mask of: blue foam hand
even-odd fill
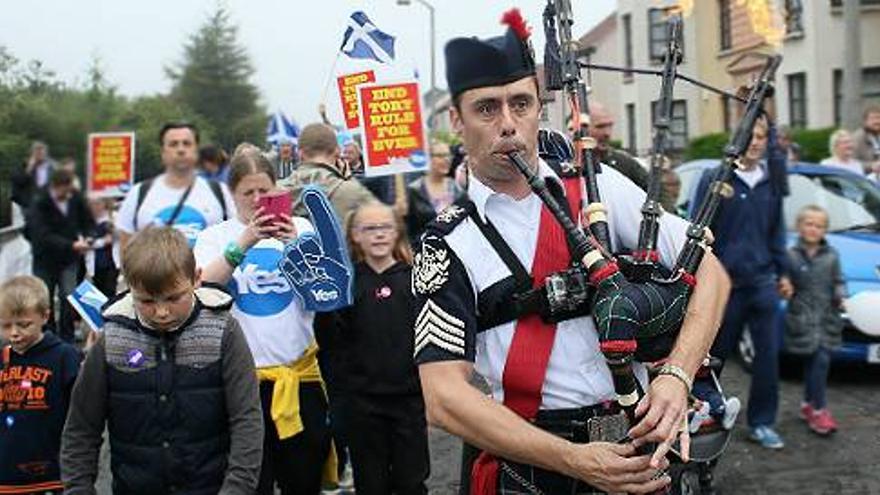
[[[279,264],[280,271],[288,279],[307,310],[319,312],[327,312],[343,308],[352,304],[353,269],[346,247],[346,243],[336,215],[328,199],[320,189],[314,186],[305,186],[300,199],[308,211],[316,231],[304,233],[285,246],[283,256]]]

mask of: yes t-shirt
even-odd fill
[[[287,279],[283,276],[277,266],[283,255],[284,244],[276,239],[263,239],[246,252],[242,263],[235,269],[227,286],[234,299],[232,314],[242,327],[257,367],[262,367],[286,364],[298,359],[314,340],[313,322],[315,313],[305,310]],[[205,229],[199,234],[194,249],[197,266],[204,267],[222,255],[227,245],[238,238],[246,227],[237,217]],[[304,218],[294,217],[294,225],[298,233],[313,231],[311,223]]]
[[[122,231],[132,234],[151,225],[167,225],[186,188],[175,189],[168,186],[165,181],[166,175],[162,174],[155,178],[137,214],[136,227],[134,219],[138,195],[143,183],[136,184],[127,195],[121,206],[116,219],[116,227]],[[185,235],[192,247],[199,232],[224,220],[222,207],[207,181],[201,177],[196,177],[192,189],[175,221],[173,226]],[[227,218],[234,218],[237,212],[226,184],[220,184],[226,204]]]

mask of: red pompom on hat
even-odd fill
[[[510,27],[520,40],[524,42],[531,36],[531,29],[527,24],[520,11],[517,7],[512,9],[504,13],[501,19],[501,23]]]

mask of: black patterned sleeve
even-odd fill
[[[475,354],[475,341],[477,330],[477,318],[474,292],[463,264],[441,237],[429,231],[423,238],[420,251],[416,254],[411,286],[416,299],[416,309],[414,351],[416,364],[440,361],[465,360],[473,363]]]

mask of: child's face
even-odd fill
[[[88,204],[93,217],[97,219],[99,217],[103,216],[107,210],[106,205],[104,199],[100,198],[93,198],[95,199],[90,199]]]
[[[805,243],[810,244],[817,244],[823,240],[827,229],[828,219],[824,213],[812,211],[808,211],[803,213],[801,218],[798,223],[798,228],[799,234]]]
[[[151,294],[133,286],[131,292],[134,301],[134,305],[141,323],[152,329],[159,331],[167,331],[176,329],[185,322],[192,312],[194,301],[194,291],[197,286],[197,282],[181,278],[173,288],[161,294]]]
[[[353,230],[353,240],[362,250],[367,258],[375,260],[384,260],[393,256],[393,250],[398,239],[399,235],[393,215],[389,208],[381,207],[365,207],[358,212]]]
[[[43,333],[43,326],[47,323],[49,316],[48,311],[41,312],[37,310],[29,310],[18,313],[10,314],[3,312],[0,316],[0,334],[2,334],[3,339],[8,341],[16,352],[22,353],[41,340]]]

